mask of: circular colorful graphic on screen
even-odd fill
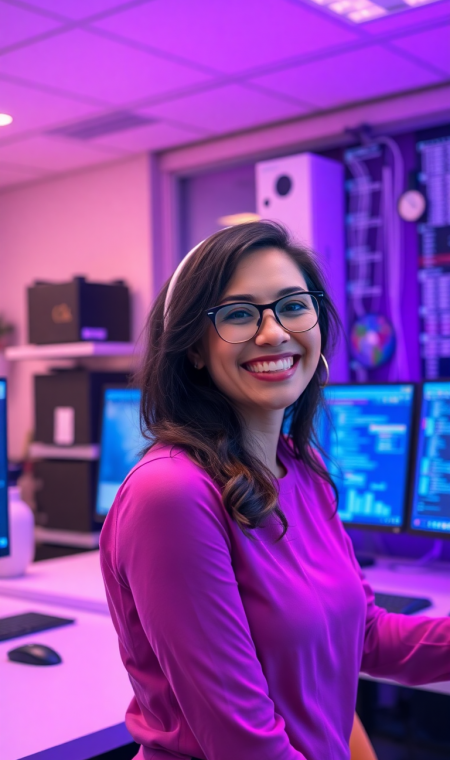
[[[382,365],[388,361],[393,355],[395,348],[395,335],[393,327],[387,318],[382,315],[376,314],[369,314],[357,320],[354,324],[352,328],[350,337],[352,354],[355,359],[366,368],[374,368]]]

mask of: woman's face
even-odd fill
[[[319,362],[321,350],[321,337],[318,323],[307,332],[291,334],[277,322],[271,310],[265,310],[259,331],[256,336],[245,343],[231,344],[221,339],[211,323],[198,350],[190,353],[199,368],[206,367],[215,384],[243,414],[283,410],[297,400],[311,380]],[[273,302],[280,297],[280,292],[288,288],[293,291],[308,290],[303,274],[290,256],[282,250],[271,248],[250,253],[241,260],[218,305],[230,300],[260,304]],[[287,367],[292,361],[292,367],[287,371],[277,372],[261,371],[263,362],[282,360]]]

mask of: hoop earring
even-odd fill
[[[321,352],[321,358],[325,367],[326,373],[326,379],[324,383],[323,384],[319,384],[319,387],[322,389],[326,387],[328,385],[330,376],[328,363],[324,355]]]

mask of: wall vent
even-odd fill
[[[124,111],[115,111],[86,119],[61,127],[50,130],[45,133],[49,135],[63,137],[74,140],[87,141],[111,134],[148,125],[153,123],[157,120],[151,117],[146,117],[132,112]]]

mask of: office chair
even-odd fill
[[[350,741],[351,760],[378,760],[375,752],[368,736],[357,714],[355,713],[353,726]]]

